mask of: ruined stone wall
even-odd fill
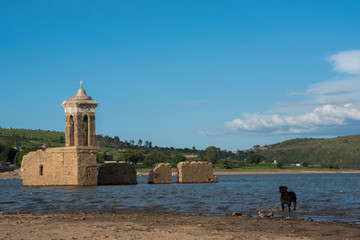
[[[178,182],[181,183],[206,183],[217,182],[218,180],[217,176],[213,176],[213,170],[212,163],[198,161],[200,162],[181,162],[177,165],[178,171],[179,169],[178,178]]]
[[[102,164],[99,166],[98,177],[98,185],[118,185],[137,184],[137,176],[136,171],[133,165],[132,164],[124,163],[104,163],[106,164]]]
[[[91,186],[97,185],[98,169],[98,165],[96,161],[96,155],[100,148],[92,146],[88,146],[90,147],[74,147],[77,149],[78,177],[78,184],[76,185],[93,185]]]
[[[161,163],[156,165],[150,170],[150,172],[148,178],[148,183],[157,184],[170,184],[172,183],[172,179],[171,166],[169,163]]]
[[[24,186],[54,186],[77,185],[97,185],[97,174],[96,154],[98,151],[98,147],[66,147],[62,148],[51,148],[44,151],[42,149],[35,152],[31,152],[24,156],[21,166],[21,178],[22,176]]]

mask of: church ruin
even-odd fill
[[[65,147],[47,149],[29,153],[23,157],[21,168],[21,174],[24,186],[60,186],[71,185],[86,186],[97,185],[98,173],[96,158],[96,153],[100,150],[95,145],[95,109],[99,104],[87,95],[81,84],[79,89],[76,94],[61,104],[65,110]]]
[[[99,151],[99,147],[95,146],[96,141],[95,136],[95,109],[99,104],[87,95],[81,84],[79,89],[76,94],[61,104],[65,110],[65,147],[53,148],[31,152],[24,156],[21,165],[21,175],[24,186],[83,186],[106,185],[137,184],[136,173],[135,167],[127,163],[123,164],[118,163],[98,165],[96,161],[96,155]],[[178,183],[200,183],[217,182],[218,178],[213,175],[213,171],[212,164],[207,162],[182,162],[177,165],[179,170]],[[150,171],[148,183],[159,184],[172,184],[171,164],[167,163],[162,163],[157,165]]]

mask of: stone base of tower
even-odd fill
[[[80,146],[73,147],[51,148],[44,150],[39,150],[35,152],[31,152],[24,156],[21,165],[21,178],[22,176],[24,186],[65,186],[69,185],[84,186],[90,186],[97,185],[98,171],[96,160],[96,154],[100,148],[92,146],[90,147]]]

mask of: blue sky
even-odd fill
[[[66,1],[36,1],[0,0],[0,102],[1,106],[0,127],[7,127],[64,131],[64,111],[60,104],[75,94],[82,78],[87,94],[100,103],[96,113],[97,121],[97,134],[118,136],[123,140],[151,140],[153,145],[169,147],[195,147],[201,150],[212,145],[229,150],[246,149],[256,145],[272,144],[286,139],[306,137],[330,137],[360,133],[360,1],[225,1],[168,1]]]

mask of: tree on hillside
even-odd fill
[[[14,163],[14,160],[16,153],[19,151],[11,147],[2,147],[2,149],[0,153],[0,162],[7,162]]]
[[[65,143],[65,138],[62,136],[60,136],[59,141],[59,143]]]
[[[8,139],[9,144],[14,147],[18,147],[20,146],[20,142],[21,138],[20,136],[16,134],[13,134],[9,136]]]
[[[99,151],[96,155],[97,162],[100,163],[104,163],[105,158],[104,153],[100,152]]]
[[[28,150],[25,150],[17,152],[14,158],[14,163],[15,165],[20,166],[24,155],[25,155],[31,151]]]
[[[277,168],[278,168],[282,169],[284,165],[284,161],[283,160],[279,160],[277,164],[276,163]]]
[[[219,163],[219,167],[225,169],[232,169],[233,167],[231,161],[230,161],[226,159],[222,159],[224,160],[220,160]]]
[[[216,164],[217,162],[220,158],[220,149],[213,146],[209,146],[211,147],[206,148],[205,153],[205,159],[213,164]]]
[[[172,159],[172,163],[173,165],[177,165],[179,162],[183,162],[186,161],[186,157],[181,154],[177,154],[173,156]]]
[[[137,164],[138,162],[142,162],[144,159],[145,158],[144,155],[138,152],[134,153],[125,153],[124,156],[124,161],[134,163],[132,164]]]
[[[153,150],[149,153],[151,154],[146,155],[145,159],[143,160],[143,164],[147,166],[151,167],[156,163],[164,163],[169,161],[171,157],[169,154],[170,153],[162,152],[157,150]]]
[[[261,161],[265,159],[264,157],[258,154],[254,154],[250,156],[249,156],[246,160],[247,163],[252,164],[258,165]]]
[[[118,145],[120,142],[120,138],[117,136],[115,136],[114,139],[114,143]]]

